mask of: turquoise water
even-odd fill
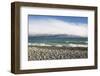
[[[53,45],[65,45],[63,46],[67,45],[66,46],[71,44],[78,45],[87,45],[88,44],[87,41],[88,43],[88,38],[86,37],[82,37],[72,36],[58,35],[49,35],[45,36],[46,35],[42,36],[29,36],[28,39],[28,43],[33,44],[38,44],[36,45],[40,44],[51,45],[55,46]]]

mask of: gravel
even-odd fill
[[[75,59],[84,58],[88,58],[88,54],[87,47],[64,47],[66,46],[61,47],[47,46],[29,46],[28,49],[28,59],[29,61],[34,60],[50,60],[65,59]]]

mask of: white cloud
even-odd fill
[[[62,34],[75,35],[85,37],[87,37],[88,32],[87,34],[88,30],[87,24],[81,24],[83,23],[78,24],[65,22],[60,20],[54,19],[49,19],[43,20],[45,19],[41,20],[42,19],[38,20],[34,20],[29,23],[29,35],[44,34]]]

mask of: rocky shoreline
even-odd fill
[[[68,47],[64,46],[60,47],[52,46],[28,46],[28,59],[29,61],[36,60],[50,60],[65,59],[77,59],[84,58],[88,58],[88,52],[87,47]]]

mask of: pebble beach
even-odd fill
[[[36,60],[50,60],[65,59],[77,59],[84,58],[88,58],[88,52],[87,47],[68,47],[64,46],[60,47],[54,46],[28,46],[28,59],[29,61]]]

